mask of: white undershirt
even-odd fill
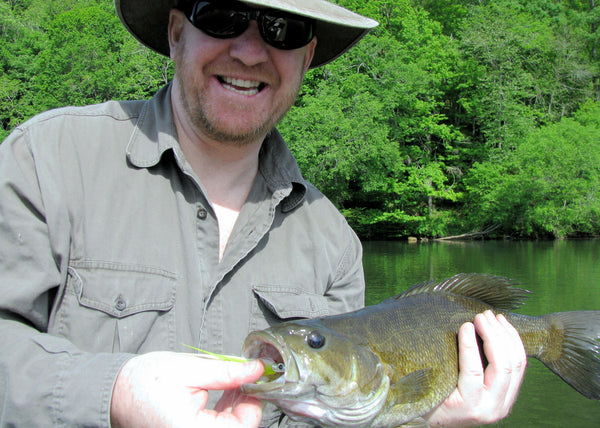
[[[213,203],[214,210],[217,217],[219,230],[219,262],[221,261],[228,241],[238,217],[239,211],[229,208]]]

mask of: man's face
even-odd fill
[[[261,138],[279,122],[294,102],[298,94],[303,77],[313,57],[316,39],[312,40],[307,46],[292,50],[279,50],[265,43],[260,35],[255,21],[251,21],[250,26],[241,36],[230,39],[217,39],[209,36],[194,27],[179,10],[171,10],[169,32],[171,55],[176,64],[174,102],[179,104],[186,117],[178,119],[190,125],[199,136],[222,142],[241,144],[253,142]]]

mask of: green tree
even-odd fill
[[[600,122],[600,103],[589,102],[572,118],[565,118],[557,123],[548,125],[531,132],[513,152],[502,163],[487,162],[476,165],[471,171],[466,181],[469,196],[467,205],[474,227],[482,228],[491,224],[501,225],[501,233],[524,237],[551,237],[560,239],[570,236],[589,236],[600,232]]]
[[[476,79],[469,80],[473,87],[463,89],[460,102],[476,125],[474,137],[485,141],[489,148],[509,149],[535,122],[535,111],[528,105],[536,98],[535,79],[532,73],[535,68],[534,62],[538,57],[536,47],[539,43],[531,42],[534,37],[546,38],[548,31],[541,22],[533,19],[517,5],[507,2],[491,2],[483,6],[472,7],[459,36],[462,52],[477,65],[470,65]]]
[[[453,1],[443,0],[420,0],[415,2],[417,4],[429,12],[432,19],[440,23],[442,26],[444,34],[450,36],[456,35],[462,25],[462,21],[468,14],[468,8],[473,5],[477,4],[479,2],[472,0]]]
[[[581,108],[587,100],[600,100],[600,61],[597,50],[600,43],[600,10],[593,0],[369,0],[336,0],[339,4],[376,19],[382,24],[345,55],[325,67],[309,71],[295,106],[280,127],[307,178],[323,190],[340,208],[363,237],[438,236],[489,223],[501,223],[503,232],[521,236],[537,235],[560,236],[592,232],[593,192],[585,196],[568,195],[568,190],[590,185],[594,170],[587,163],[585,179],[571,183],[567,177],[578,177],[581,170],[570,138],[595,153],[584,137],[595,132],[581,117],[595,117],[591,107]],[[171,61],[139,45],[118,22],[112,0],[7,0],[0,3],[0,138],[32,115],[52,107],[100,102],[110,99],[146,99],[172,78],[173,68]],[[555,174],[555,181],[538,177],[552,177],[550,164],[564,172]],[[563,199],[562,212],[550,189]]]
[[[38,53],[43,49],[44,43],[43,34],[35,25],[22,18],[18,13],[25,5],[21,2],[0,2],[0,51],[0,141],[6,136],[12,128],[33,114],[37,112],[32,99],[32,94],[30,81],[35,74],[35,60]]]
[[[527,133],[534,127],[571,115],[585,100],[593,96],[593,81],[597,66],[588,60],[586,36],[580,29],[585,26],[586,17],[576,10],[567,8],[564,4],[544,1],[528,2],[514,0],[495,0],[470,8],[459,34],[462,52],[469,58],[466,83],[461,89],[458,102],[465,110],[466,126],[474,126],[474,137],[485,142],[488,147],[510,150]]]
[[[150,97],[156,90],[171,79],[173,72],[171,61],[143,47],[129,35],[120,23],[114,11],[113,1],[107,0],[54,0],[50,2],[41,0],[0,2],[0,34],[3,42],[0,46],[0,65],[2,72],[0,76],[0,137],[4,138],[12,128],[35,114],[54,107],[95,103],[111,99],[133,99]]]
[[[50,45],[39,55],[39,73],[36,79],[36,85],[39,89],[37,103],[45,108],[61,106],[67,104],[81,105],[94,103],[100,100],[106,100],[119,93],[119,89],[126,76],[125,70],[118,66],[123,41],[118,18],[97,6],[91,6],[84,8],[77,8],[58,14],[51,22],[47,32]]]
[[[453,42],[441,33],[441,27],[430,19],[422,9],[416,9],[407,1],[374,1],[369,3],[339,2],[362,13],[373,16],[384,14],[383,25],[345,55],[323,69],[314,71],[307,77],[308,85],[299,101],[281,127],[306,176],[325,192],[347,215],[358,230],[386,230],[385,237],[401,236],[419,225],[423,234],[438,234],[430,226],[438,206],[448,202],[453,203],[460,197],[454,185],[461,172],[453,163],[460,161],[461,153],[455,146],[464,138],[448,121],[444,96],[444,89],[454,77],[453,70],[459,57]]]
[[[389,143],[387,138],[388,130],[386,123],[382,122],[384,106],[381,100],[369,91],[369,77],[360,73],[350,74],[339,80],[332,78],[319,86],[317,96],[304,96],[301,107],[294,108],[279,128],[286,138],[291,149],[295,154],[304,174],[339,206],[343,207],[361,191],[371,193],[383,192],[386,185],[386,173],[397,166],[398,154]]]
[[[47,48],[40,54],[38,62],[38,74],[35,81],[37,89],[37,104],[45,108],[67,105],[81,105],[95,103],[112,99],[130,99],[151,96],[159,86],[166,84],[172,73],[169,59],[165,59],[143,47],[127,34],[115,13],[100,6],[79,7],[60,13],[50,22],[47,34],[49,42]]]

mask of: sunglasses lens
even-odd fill
[[[246,15],[238,12],[229,8],[223,8],[209,2],[198,2],[192,13],[190,20],[193,25],[210,36],[217,38],[232,38],[241,35],[248,27],[249,21]]]
[[[275,47],[281,49],[289,50],[299,48],[309,43],[313,36],[312,31],[312,24],[311,20],[299,17],[275,14],[271,12],[263,15],[261,23],[261,32],[266,42]]]
[[[260,33],[265,42],[276,48],[286,50],[297,49],[309,43],[313,36],[313,24],[311,19],[273,10],[265,11],[249,9],[239,2],[226,2],[220,3],[205,1],[207,2],[197,2],[193,7],[190,13],[190,20],[194,26],[210,36],[217,38],[233,38],[239,36],[247,30],[251,19],[256,19],[259,24]]]

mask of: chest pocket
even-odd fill
[[[319,317],[329,315],[329,308],[326,297],[322,295],[310,293],[300,287],[286,286],[262,285],[254,285],[253,290],[255,297],[252,303],[252,321],[251,330],[258,330],[266,328],[286,320]]]
[[[87,261],[73,264],[69,269],[66,287],[55,307],[50,332],[67,338],[82,349],[93,352],[129,352],[136,353],[159,349],[168,349],[173,347],[175,339],[175,322],[173,310],[176,296],[176,275],[163,270],[143,266],[103,262]]]

